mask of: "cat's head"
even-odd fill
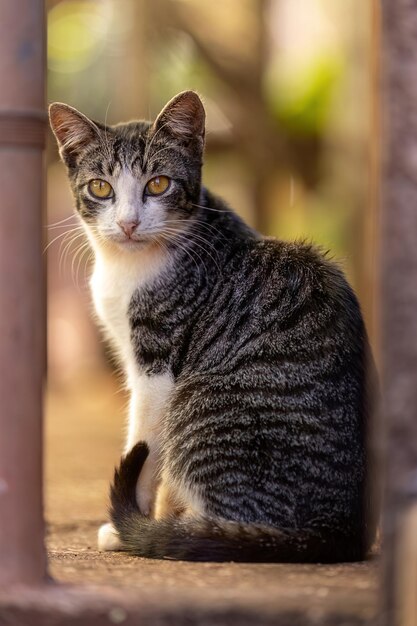
[[[193,91],[186,91],[173,98],[165,107],[154,122],[132,122],[115,126],[107,126],[89,119],[75,109],[65,104],[55,103],[50,106],[50,123],[58,143],[61,157],[66,165],[78,212],[82,219],[93,242],[127,250],[138,250],[156,241],[169,241],[185,230],[197,209],[201,185],[201,170],[204,146],[205,114],[200,98]]]

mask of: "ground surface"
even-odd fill
[[[375,562],[332,566],[215,564],[194,564],[132,558],[120,553],[99,553],[96,549],[96,532],[106,515],[108,483],[120,453],[122,437],[121,413],[126,399],[117,392],[116,383],[105,377],[100,377],[87,384],[77,384],[71,392],[55,389],[48,394],[47,412],[46,507],[48,526],[48,544],[51,575],[59,581],[76,585],[88,583],[86,595],[105,592],[107,601],[96,605],[101,608],[103,621],[97,623],[190,624],[274,624],[278,626],[318,624],[370,625],[375,623],[377,570]],[[142,620],[131,621],[130,608],[136,605]],[[92,624],[96,622],[90,617],[85,623]]]

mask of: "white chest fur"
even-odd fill
[[[134,292],[153,280],[167,263],[167,258],[159,249],[154,249],[135,252],[128,251],[124,253],[111,253],[96,248],[94,271],[90,283],[95,309],[99,319],[106,333],[114,346],[129,379],[136,367],[133,361],[133,351],[131,343],[128,310]]]

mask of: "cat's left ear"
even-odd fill
[[[59,145],[61,157],[68,166],[84,148],[99,137],[99,130],[95,123],[74,108],[66,104],[60,103],[52,103],[49,108],[49,114],[50,124]]]
[[[172,98],[161,112],[154,123],[154,129],[158,130],[163,128],[174,135],[187,141],[194,139],[199,139],[204,142],[205,128],[205,111],[202,103],[198,95],[193,91],[185,91]]]

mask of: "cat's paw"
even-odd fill
[[[98,547],[99,551],[117,551],[121,549],[121,543],[117,532],[111,523],[107,523],[102,525],[99,529],[98,534]]]

